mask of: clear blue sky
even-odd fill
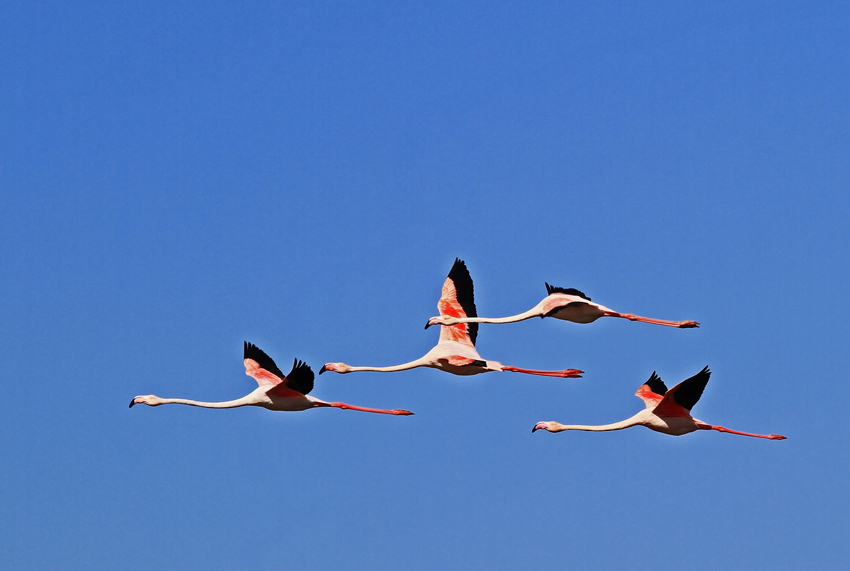
[[[0,459],[0,566],[4,569],[652,569],[839,569],[850,565],[847,345],[850,146],[850,10],[845,2],[388,3],[60,3],[5,2],[0,13]],[[584,379],[554,379],[499,373],[461,379],[435,370],[318,376],[314,396],[366,406],[414,410],[413,418],[332,410],[278,414],[260,409],[126,408],[137,393],[220,401],[240,397],[256,387],[242,366],[242,341],[257,343],[286,370],[296,356],[312,364],[392,365],[420,357],[437,341],[437,330],[423,331],[455,256],[468,261],[480,314],[498,317],[527,310],[545,296],[544,282],[579,289],[615,310],[661,318],[699,320],[702,329],[679,330],[610,319],[584,326],[549,319],[480,328],[481,356],[524,368],[583,368]],[[633,394],[655,369],[671,386],[707,365],[714,373],[694,416],[737,430],[788,435],[782,443],[701,431],[678,439],[639,428],[613,433],[530,433],[537,420],[596,425],[624,419],[644,406]]]

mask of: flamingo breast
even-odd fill
[[[562,300],[558,300],[557,304],[552,304],[553,308],[546,313],[546,316],[583,324],[593,322],[604,315],[603,311],[597,306],[583,301],[571,301],[564,305]]]
[[[281,411],[300,411],[313,408],[314,404],[307,396],[290,396],[280,397],[269,394],[268,400],[260,405],[270,410]]]
[[[683,435],[698,430],[696,422],[690,417],[673,417],[659,416],[652,413],[647,410],[643,412],[649,413],[645,426],[653,430],[667,434],[677,436]]]

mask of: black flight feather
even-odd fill
[[[314,380],[315,376],[311,368],[305,363],[295,359],[292,370],[286,378],[286,386],[291,389],[305,395],[309,394],[312,390],[314,386]]]
[[[659,376],[654,371],[649,379],[645,384],[650,388],[650,390],[654,393],[661,396],[664,396],[668,390],[665,384]]]
[[[457,300],[467,317],[477,317],[477,312],[474,300],[474,293],[473,282],[464,261],[457,258],[447,277],[452,280],[455,286]],[[474,346],[476,342],[479,323],[466,323],[467,331]]]
[[[711,373],[706,365],[704,369],[692,377],[682,382],[673,396],[677,404],[690,411],[700,398],[710,377]]]
[[[590,298],[582,292],[576,289],[572,288],[563,288],[552,286],[546,283],[547,294],[550,295],[554,293],[561,293],[569,295],[574,295],[591,301],[591,298]]]
[[[263,351],[254,345],[246,341],[244,344],[244,359],[251,359],[257,362],[260,367],[284,380],[285,377],[272,359]]]

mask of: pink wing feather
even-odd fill
[[[462,260],[457,259],[443,285],[441,297],[438,303],[439,315],[459,318],[472,317],[477,317],[474,301],[473,283],[465,264]],[[468,324],[462,323],[450,326],[441,326],[439,342],[454,341],[466,344],[474,347],[478,328],[478,323]]]

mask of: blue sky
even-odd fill
[[[478,3],[148,3],[138,6],[6,2],[0,13],[0,344],[4,397],[0,402],[0,565],[5,569],[471,569],[837,569],[850,564],[845,358],[848,341],[849,9],[841,2]],[[678,330],[611,319],[584,326],[547,319],[480,328],[480,355],[523,368],[586,370],[583,379],[552,379],[497,372],[464,379],[433,370],[320,376],[313,394],[321,399],[416,411],[410,418],[332,410],[278,413],[257,409],[217,411],[176,406],[126,409],[137,393],[215,401],[240,397],[256,387],[242,367],[242,341],[257,343],[286,371],[296,356],[318,370],[325,361],[388,366],[418,358],[434,345],[438,332],[424,329],[455,256],[468,262],[481,315],[502,316],[525,311],[545,296],[544,282],[579,289],[614,310],[660,318],[699,320],[698,330]],[[788,435],[782,443],[702,431],[678,439],[639,428],[613,433],[530,433],[537,420],[599,425],[627,418],[644,406],[633,394],[655,369],[670,386],[707,366],[714,374],[693,415],[737,430]]]

